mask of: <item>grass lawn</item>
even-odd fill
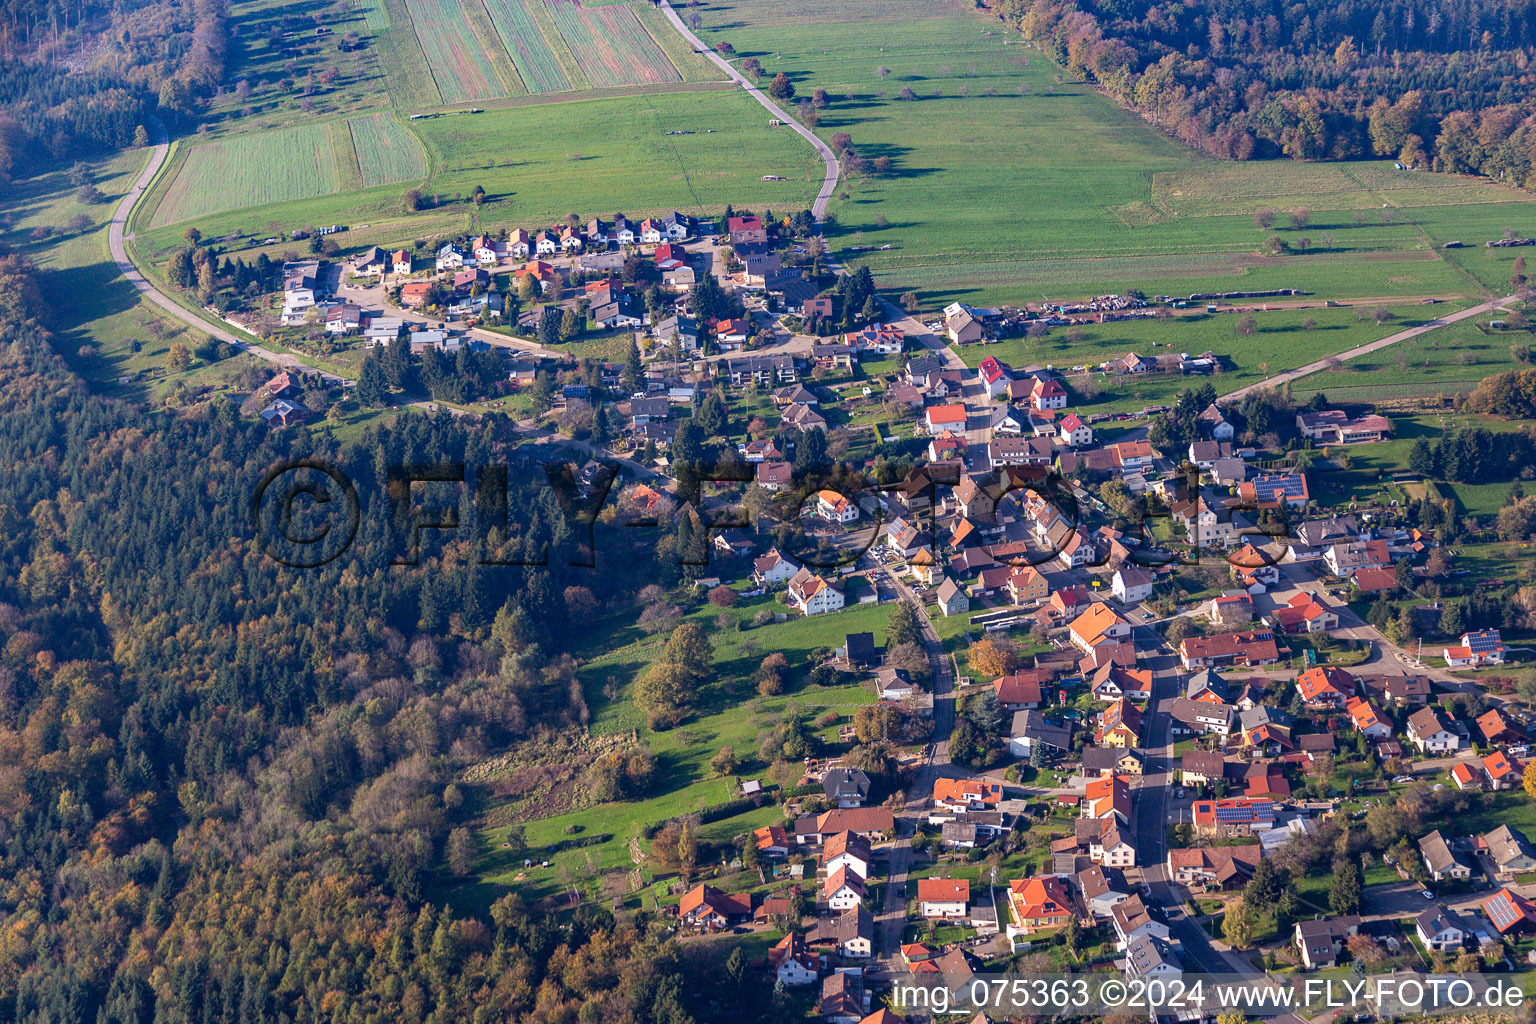
[[[823,87],[834,97],[815,129],[825,139],[846,131],[863,157],[891,156],[894,168],[887,176],[844,179],[830,208],[838,220],[835,239],[854,263],[865,263],[892,290],[916,289],[930,310],[956,299],[987,304],[1091,295],[1138,287],[1151,294],[1296,288],[1333,297],[1449,295],[1503,287],[1509,273],[1479,244],[1522,216],[1530,196],[1491,184],[1443,175],[1394,173],[1390,161],[1308,164],[1280,161],[1225,163],[1192,153],[1057,68],[995,18],[948,0],[914,0],[896,5],[850,0],[810,0],[787,7],[778,0],[709,0],[697,7],[708,43],[731,42],[738,59],[757,58],[767,74],[786,73],[801,96]],[[1274,259],[1258,252],[1267,232],[1254,227],[1254,210],[1304,207],[1314,211],[1306,228],[1277,231],[1303,253]],[[1470,248],[1450,255],[1439,243],[1463,238]],[[1028,203],[1003,203],[1005,197],[1026,195]]]
[[[1466,415],[1433,411],[1392,416],[1393,432],[1390,440],[1328,450],[1333,457],[1347,459],[1347,465],[1311,476],[1318,483],[1314,495],[1320,503],[1333,506],[1355,503],[1388,503],[1402,494],[1390,481],[1391,474],[1408,471],[1408,455],[1415,441],[1422,438],[1433,444],[1444,435],[1463,428],[1475,426],[1497,432],[1518,431],[1523,423],[1497,417]],[[1435,487],[1443,493],[1455,496],[1462,514],[1488,516],[1496,514],[1510,488],[1509,481],[1477,485],[1453,484],[1436,482]],[[1340,393],[1330,388],[1326,393],[1332,397]]]

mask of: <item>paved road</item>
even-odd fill
[[[775,118],[779,119],[813,146],[821,157],[825,167],[824,182],[810,209],[819,224],[823,221],[827,204],[836,189],[839,172],[838,158],[827,145],[811,131],[798,123],[771,99],[698,37],[683,21],[669,3],[661,2],[660,7],[672,24],[691,44],[745,90]]]
[[[272,352],[252,344],[213,321],[197,315],[180,305],[149,282],[128,257],[126,250],[126,227],[130,214],[168,157],[169,147],[163,127],[156,121],[152,125],[157,142],[152,146],[148,163],[115,209],[109,224],[108,242],[110,254],[122,275],[153,303],[171,316],[219,340],[232,344],[244,352],[284,367],[307,367],[294,355]],[[321,374],[334,382],[342,379],[331,374]]]
[[[1512,295],[1490,301],[1430,321],[1417,327],[1409,328],[1386,337],[1302,366],[1226,394],[1219,401],[1225,403],[1239,402],[1251,391],[1274,388],[1327,368],[1335,360],[1348,360],[1424,334],[1442,327],[1483,314],[1518,300],[1519,295]]]
[[[890,851],[884,905],[876,917],[882,961],[896,970],[902,933],[906,924],[907,876],[913,862],[911,835],[924,812],[936,779],[951,774],[958,776],[966,773],[951,770],[949,760],[949,736],[954,722],[955,680],[951,661],[945,652],[921,599],[895,574],[885,569],[885,575],[892,580],[902,599],[910,602],[917,611],[923,640],[933,671],[932,691],[934,698],[932,739],[925,751],[923,762],[904,795],[906,806],[897,816],[903,823],[898,829],[900,836]]]

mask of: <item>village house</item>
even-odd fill
[[[1035,670],[1021,670],[1013,674],[1001,677],[991,682],[998,700],[1004,711],[1010,712],[1039,707],[1043,701],[1042,680],[1048,681],[1051,675]]]
[[[1197,800],[1192,807],[1192,819],[1197,831],[1220,835],[1243,835],[1265,830],[1272,826],[1275,819],[1274,804],[1269,798],[1236,797],[1217,800]]]
[[[755,830],[753,834],[755,845],[760,856],[770,858],[778,858],[787,857],[791,848],[787,834],[781,826],[775,825],[761,827]]]
[[[1295,926],[1294,941],[1305,965],[1313,970],[1335,966],[1338,957],[1343,950],[1349,936],[1357,934],[1361,919],[1355,915],[1336,918],[1298,922]]]
[[[1010,880],[1008,898],[1016,928],[1026,934],[1063,925],[1074,916],[1071,897],[1061,880],[1053,876]]]
[[[924,878],[917,882],[917,895],[920,916],[924,919],[966,919],[969,912],[969,881],[962,879]]]
[[[1028,758],[1037,746],[1053,757],[1071,751],[1071,730],[1069,725],[1052,722],[1046,719],[1040,710],[1026,709],[1015,713],[1011,722],[1009,740],[1009,754],[1016,758]]]
[[[1423,753],[1445,753],[1460,749],[1461,737],[1451,730],[1442,718],[1439,711],[1433,707],[1427,706],[1417,710],[1408,718],[1406,736]]]
[[[817,1003],[816,1012],[827,1024],[860,1024],[869,1007],[869,1000],[864,988],[862,972],[837,970],[823,978],[820,997]],[[834,922],[827,930],[829,940],[836,943],[838,930]]]
[[[1132,943],[1144,937],[1152,937],[1163,940],[1169,939],[1169,930],[1164,922],[1153,917],[1140,895],[1133,895],[1126,900],[1118,903],[1111,910],[1110,919],[1115,935],[1117,949],[1124,950]]]
[[[1415,933],[1425,948],[1436,952],[1459,951],[1472,933],[1472,928],[1460,915],[1450,910],[1443,904],[1438,904],[1417,915],[1415,922]]]
[[[1283,473],[1279,474],[1262,474],[1238,486],[1238,496],[1244,503],[1261,509],[1274,508],[1283,505],[1294,508],[1305,507],[1310,500],[1306,477],[1301,473]]]
[[[827,837],[822,852],[822,867],[829,874],[846,868],[862,878],[869,878],[873,857],[869,839],[859,832],[843,831]]]
[[[1186,637],[1180,642],[1179,651],[1181,665],[1187,671],[1229,665],[1248,667],[1272,664],[1279,660],[1278,648],[1270,630],[1255,630],[1238,633],[1219,634],[1211,637]]]
[[[1115,572],[1112,578],[1112,592],[1125,605],[1135,604],[1145,600],[1151,596],[1155,582],[1153,574],[1144,569],[1133,565],[1123,564]]]
[[[1512,934],[1529,931],[1536,927],[1536,904],[1508,888],[1503,888],[1481,903],[1481,909],[1500,935]]]
[[[768,962],[775,975],[775,980],[789,987],[797,987],[814,983],[822,975],[822,957],[810,950],[803,936],[796,930],[786,935],[768,951]]]
[[[1459,855],[1438,829],[1417,840],[1419,849],[1432,880],[1439,881],[1449,878],[1458,880],[1470,878],[1472,869],[1470,863],[1463,857]]]
[[[824,793],[830,803],[842,808],[859,807],[865,803],[870,789],[870,780],[867,774],[860,769],[839,767],[828,770],[824,775],[822,782]]]
[[[1500,631],[1496,629],[1463,633],[1457,646],[1444,648],[1443,656],[1450,668],[1471,668],[1502,664],[1504,660],[1504,651]]]
[[[954,303],[944,309],[944,324],[946,334],[952,344],[968,344],[982,340],[984,336],[983,324],[974,316],[968,308],[958,303]]]
[[[1297,692],[1307,704],[1343,708],[1356,691],[1355,678],[1347,671],[1330,666],[1315,666],[1301,673],[1297,679]]]
[[[841,610],[845,604],[845,596],[841,589],[807,567],[803,567],[789,580],[788,593],[790,604],[804,615],[808,616]]]
[[[946,576],[936,589],[935,594],[938,607],[945,617],[955,614],[963,613],[969,610],[969,599],[963,590],[956,584],[954,580]]]
[[[1130,637],[1131,629],[1129,622],[1104,603],[1098,602],[1090,605],[1070,623],[1069,634],[1072,643],[1086,653],[1104,642],[1125,640]]]
[[[1257,845],[1246,846],[1200,847],[1168,850],[1166,863],[1169,874],[1174,881],[1187,886],[1197,883],[1222,891],[1240,890],[1252,875],[1261,856],[1261,847]]]
[[[1391,431],[1390,421],[1385,417],[1373,414],[1353,419],[1342,410],[1333,409],[1298,414],[1296,418],[1297,429],[1303,437],[1326,444],[1347,444],[1362,443],[1383,440]]]
[[[1476,839],[1476,846],[1485,853],[1494,866],[1499,877],[1506,878],[1536,870],[1536,850],[1523,833],[1504,824]]]
[[[727,894],[709,885],[698,885],[683,896],[678,909],[679,922],[712,931],[721,929],[751,916],[750,895]]]
[[[840,867],[829,873],[822,886],[822,899],[829,910],[840,912],[860,907],[868,894],[864,879],[855,872],[846,867]]]

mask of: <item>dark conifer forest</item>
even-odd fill
[[[510,894],[468,917],[446,912],[432,893],[449,833],[464,812],[454,773],[487,751],[582,725],[587,709],[568,654],[563,589],[575,582],[604,598],[639,576],[569,568],[560,553],[570,531],[544,479],[512,474],[506,556],[552,547],[549,567],[479,567],[472,536],[425,548],[420,568],[394,567],[389,502],[368,499],[354,546],[324,569],[289,570],[261,554],[246,515],[246,498],[266,467],[289,456],[319,457],[345,468],[364,496],[378,493],[380,471],[392,462],[511,462],[494,424],[408,415],[352,444],[338,444],[321,428],[270,432],[223,403],[165,413],[91,393],[54,353],[31,265],[17,257],[0,260],[0,439],[0,807],[0,1020],[57,1024],[602,1020],[687,1024],[692,1018],[667,930],[643,914],[618,922],[604,909],[584,908],[556,919]],[[674,559],[656,561],[657,531],[614,531],[606,546],[643,533],[621,557],[651,581],[676,579]]]

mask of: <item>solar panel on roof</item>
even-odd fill
[[[1497,927],[1502,931],[1523,915],[1507,892],[1502,892],[1490,900],[1486,908],[1488,915]]]
[[[1466,638],[1466,645],[1474,652],[1484,652],[1495,649],[1501,646],[1501,637],[1497,631],[1482,631],[1475,633],[1467,633]]]

